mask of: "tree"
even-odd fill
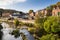
[[[60,2],[57,2],[56,6],[57,5],[60,9]]]
[[[55,4],[49,6],[52,8],[52,9],[57,7],[57,5]]]
[[[60,5],[60,2],[57,2],[57,5]]]
[[[52,14],[53,7],[54,8],[58,7],[55,5],[57,4],[52,4],[54,5],[51,5],[46,8],[47,12],[47,16],[51,16]]]
[[[47,16],[51,16],[52,9],[50,8],[52,7],[48,7],[46,8],[47,12]]]
[[[29,13],[35,12],[33,10],[29,10]]]

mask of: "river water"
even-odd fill
[[[14,35],[8,34],[10,33],[15,29],[13,28],[9,28],[9,25],[8,24],[3,22],[1,25],[3,26],[3,29],[1,30],[3,33],[3,35],[2,40],[23,40],[22,36],[20,34],[20,37],[16,38],[15,39]],[[29,30],[23,29],[19,29],[19,32],[24,34],[25,35],[27,40],[35,40],[33,36],[27,31]]]

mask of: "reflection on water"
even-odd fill
[[[2,40],[23,40],[22,36],[20,35],[21,36],[17,38],[13,37],[15,36],[8,33],[11,33],[14,29],[13,28],[9,28],[9,25],[3,22],[1,25],[3,26],[3,29],[0,31],[3,31],[3,35]],[[34,37],[31,35],[30,34],[26,29],[22,29],[21,31],[21,28],[19,32],[24,34],[26,36],[27,40],[34,40]]]
[[[21,36],[17,38],[14,37],[14,35],[8,34],[13,31],[12,28],[5,28],[7,29],[2,29],[3,33],[3,35],[2,40],[22,40],[22,37]]]

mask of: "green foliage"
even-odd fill
[[[24,23],[24,25],[30,27],[34,27],[34,24],[30,23]]]
[[[36,29],[36,34],[38,37],[41,37],[41,40],[55,40],[57,38],[57,40],[60,39],[58,38],[59,36],[58,37],[57,36],[55,37],[55,35],[53,35],[53,34],[56,34],[59,35],[59,32],[60,32],[60,17],[56,17],[56,16],[50,16],[50,17],[46,17],[46,18],[44,18],[42,17],[41,19],[40,17],[37,17],[35,21],[36,28],[38,28]],[[52,32],[53,34],[51,34]],[[38,29],[38,30],[37,30]],[[45,35],[45,36],[44,35]]]
[[[41,13],[39,10],[38,15],[35,16],[44,17],[44,13]]]
[[[16,18],[14,21],[16,28],[19,24],[19,22]]]
[[[53,7],[54,8],[58,7],[56,6],[58,5],[55,4],[51,5],[46,8],[47,12],[47,16],[51,16],[52,14]]]
[[[22,36],[22,40],[27,40],[26,36],[22,33],[19,34]]]
[[[15,30],[12,31],[14,32],[10,33],[16,37],[16,38],[20,36],[19,30],[17,29]]]
[[[47,16],[51,16],[52,14],[51,15],[53,8],[57,8],[57,5],[60,9],[60,2],[56,2],[58,3],[51,5],[46,8],[47,12]]]
[[[35,12],[33,10],[29,10],[29,13]]]
[[[42,28],[40,29],[36,30],[38,29],[34,30],[37,32],[35,32],[38,37],[42,37],[42,36],[47,34],[47,32]]]
[[[47,34],[43,27],[44,27],[44,23],[47,19],[47,17],[43,18],[45,17],[40,17],[38,16],[35,20],[36,32],[36,36],[41,37],[42,37],[42,36]]]
[[[59,25],[60,22],[59,17],[51,16],[53,17],[48,17],[48,18],[44,23],[44,28],[46,32],[51,33],[49,32],[54,32],[55,33],[60,31],[60,23]]]
[[[60,6],[60,2],[57,2],[57,5]]]
[[[46,8],[47,12],[46,16],[51,16],[51,13],[53,8],[50,6]]]
[[[24,23],[20,21],[19,24],[21,26],[25,25],[24,24]]]
[[[58,12],[59,17],[60,16],[60,12]]]
[[[60,38],[60,17],[55,16],[51,16],[52,14],[51,15],[53,8],[57,8],[57,6],[60,7],[60,2],[59,2],[56,4],[51,5],[46,8],[47,12],[47,16],[49,17],[44,18],[39,16],[43,16],[42,15],[39,11],[39,13],[35,20],[36,31],[36,35],[41,38],[39,39],[41,40],[60,40],[59,36]],[[37,29],[38,29],[38,30],[37,31]],[[47,32],[47,33],[46,34],[46,32]],[[37,40],[38,40],[38,39],[37,38]]]
[[[44,23],[47,19],[47,17],[43,18],[45,17],[40,17],[38,16],[35,20],[36,31],[36,35],[39,37],[40,37],[46,34],[46,32],[43,27],[44,27]],[[37,29],[38,29],[38,30],[37,31]]]
[[[58,36],[59,35],[53,34],[48,34],[43,36],[39,39],[42,40],[60,40]]]
[[[55,32],[59,32],[60,30],[60,24],[59,24],[57,22],[53,23],[53,25],[51,27],[51,31],[57,33]]]
[[[35,34],[33,33],[37,30],[31,29],[29,31],[31,34]]]
[[[39,28],[43,28],[45,20],[47,20],[47,18],[43,18],[42,16],[42,18],[38,17],[35,19],[35,26]]]
[[[60,9],[60,2],[57,2],[56,6],[57,5]]]
[[[54,4],[50,6],[52,9],[57,7],[56,4]]]
[[[40,40],[52,40],[50,39],[52,35],[53,34],[48,34],[46,35],[41,37]]]

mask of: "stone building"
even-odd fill
[[[12,14],[8,12],[3,12],[2,15],[2,17],[10,17],[8,16]]]
[[[38,10],[35,14],[35,16],[39,15],[42,16],[46,16],[47,14],[47,10],[45,9],[41,10]]]
[[[34,19],[35,15],[35,12],[31,12],[33,13],[29,13],[29,19]]]
[[[54,8],[53,8],[52,12],[52,16],[59,16],[60,14],[60,8],[58,7]]]

